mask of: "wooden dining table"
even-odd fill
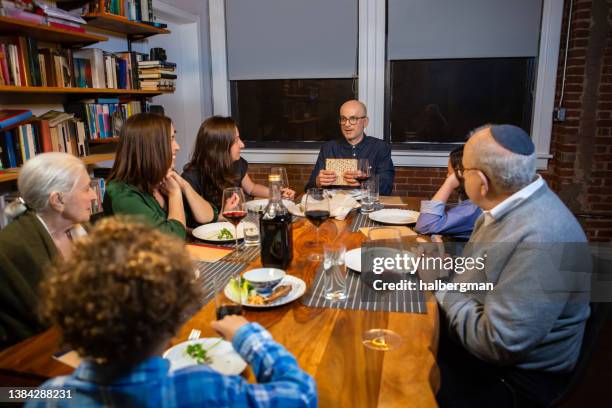
[[[426,313],[379,312],[306,307],[300,300],[271,309],[244,309],[245,318],[263,325],[274,338],[294,355],[303,369],[315,378],[318,388],[319,406],[324,407],[397,407],[413,406],[424,407],[437,406],[435,397],[440,381],[436,360],[439,326],[437,305],[431,293],[425,293]],[[5,385],[24,384],[34,385],[50,377],[69,374],[74,369],[53,359],[52,355],[60,349],[59,331],[54,328],[0,352],[0,379]],[[287,273],[303,279],[309,288],[314,281],[319,264],[306,259],[316,248],[314,244],[315,231],[313,226],[304,219],[293,223],[294,255]],[[354,214],[350,214],[344,221],[330,219],[320,227],[320,242],[341,241],[350,249],[359,247],[366,237],[360,232],[351,232],[349,228]],[[209,302],[182,326],[171,343],[175,344],[186,340],[192,329],[202,330],[202,337],[218,337],[209,325],[215,318],[215,302]],[[400,347],[389,351],[378,351],[363,347],[362,332],[373,328],[384,328],[393,330],[403,338]],[[419,199],[402,197],[403,208],[418,209]],[[247,265],[247,270],[261,266],[260,258]],[[251,381],[256,381],[248,368],[243,375]]]

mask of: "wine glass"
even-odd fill
[[[286,170],[284,167],[272,167],[271,170],[271,174],[276,174],[280,175],[281,183],[280,188],[281,186],[281,190],[284,189],[289,188],[288,178]]]
[[[359,159],[358,162],[358,175],[354,178],[357,180],[361,183],[362,183],[369,179],[369,178],[371,174],[371,167],[368,159]]]
[[[403,244],[401,238],[401,233],[397,228],[389,227],[378,227],[369,229],[368,236],[369,242],[368,249],[377,255],[391,258],[403,253]],[[398,348],[402,341],[402,337],[392,330],[381,328],[373,328],[362,333],[362,342],[365,347],[380,351],[388,351]],[[382,274],[377,275],[377,279],[390,280],[397,276],[397,271],[385,269]]]
[[[305,217],[316,227],[316,239],[315,246],[319,248],[319,227],[330,215],[329,199],[324,189],[320,188],[313,188],[308,189],[305,201]],[[309,260],[314,261],[319,261],[323,258],[320,253],[315,252],[308,257]]]
[[[222,214],[225,219],[234,225],[235,251],[238,252],[242,251],[242,247],[239,246],[238,241],[238,225],[242,219],[247,216],[244,194],[242,188],[238,187],[232,187],[223,189],[222,208]]]

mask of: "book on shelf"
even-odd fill
[[[16,110],[2,109],[0,112],[0,130],[20,122],[24,121],[32,116],[32,112],[29,110]]]
[[[155,21],[155,17],[153,11],[153,0],[92,0],[84,4],[77,4],[80,2],[75,2],[77,7],[73,12],[77,12],[84,15],[96,13],[104,13],[122,16],[127,18],[128,20],[146,23]]]
[[[0,0],[0,15],[6,16],[15,19],[32,23],[51,26],[78,32],[86,32],[82,26],[86,21],[79,15],[56,7],[56,2],[52,1],[42,1],[26,2],[20,1],[18,6],[15,1],[5,0]]]
[[[38,48],[37,40],[27,37],[6,37],[0,37],[0,85],[19,86],[32,86],[96,88],[139,89],[140,83],[138,73],[138,53],[132,52],[106,52],[100,49],[92,48],[74,51],[70,49],[56,48]]]
[[[91,213],[96,214],[104,211],[102,205],[106,187],[104,178],[98,177],[93,177],[91,181],[92,188],[96,194],[96,199],[92,201],[91,208]]]
[[[140,80],[140,89],[151,90],[173,91],[175,90],[177,74],[175,74],[176,64],[171,62],[165,61],[154,60],[150,61],[138,61],[138,73]]]
[[[64,105],[65,110],[84,122],[85,127],[88,140],[97,140],[117,137],[125,120],[134,114],[142,112],[142,107],[140,101],[134,101],[122,100],[119,98],[98,98],[96,99],[89,99],[78,102],[70,103]]]

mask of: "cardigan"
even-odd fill
[[[4,348],[43,331],[47,325],[39,322],[37,317],[38,299],[38,286],[45,273],[45,269],[58,254],[58,250],[47,230],[33,211],[27,211],[0,231],[0,302],[2,306],[0,310],[0,347]]]
[[[151,194],[144,192],[132,185],[122,182],[113,180],[108,183],[103,201],[103,205],[104,213],[110,216],[118,214],[137,216],[138,219],[166,233],[178,236],[182,239],[186,239],[186,230],[184,225],[177,220],[172,219],[168,219],[168,214]]]

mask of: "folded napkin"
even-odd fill
[[[392,228],[399,230],[402,237],[410,236],[414,236],[418,235],[417,233],[410,228],[403,226],[393,226]],[[376,227],[363,227],[358,230],[361,232],[367,237],[368,237],[369,230]],[[382,236],[378,238],[380,239],[384,239],[387,237]],[[391,239],[394,236],[390,236]]]
[[[330,217],[333,217],[338,220],[344,220],[350,211],[355,208],[359,208],[360,206],[359,202],[354,198],[346,194],[335,194],[330,200]],[[305,216],[304,212],[306,195],[302,197],[302,203],[290,205],[288,207],[289,212],[293,215],[301,217]]]
[[[72,350],[64,353],[60,352],[53,355],[53,358],[58,361],[62,362],[62,363],[74,368],[78,367],[80,365],[81,361],[80,357],[76,351]]]
[[[234,248],[227,248],[221,247],[202,244],[187,244],[186,246],[188,251],[192,258],[198,260],[206,262],[215,262],[219,260],[231,252]]]

